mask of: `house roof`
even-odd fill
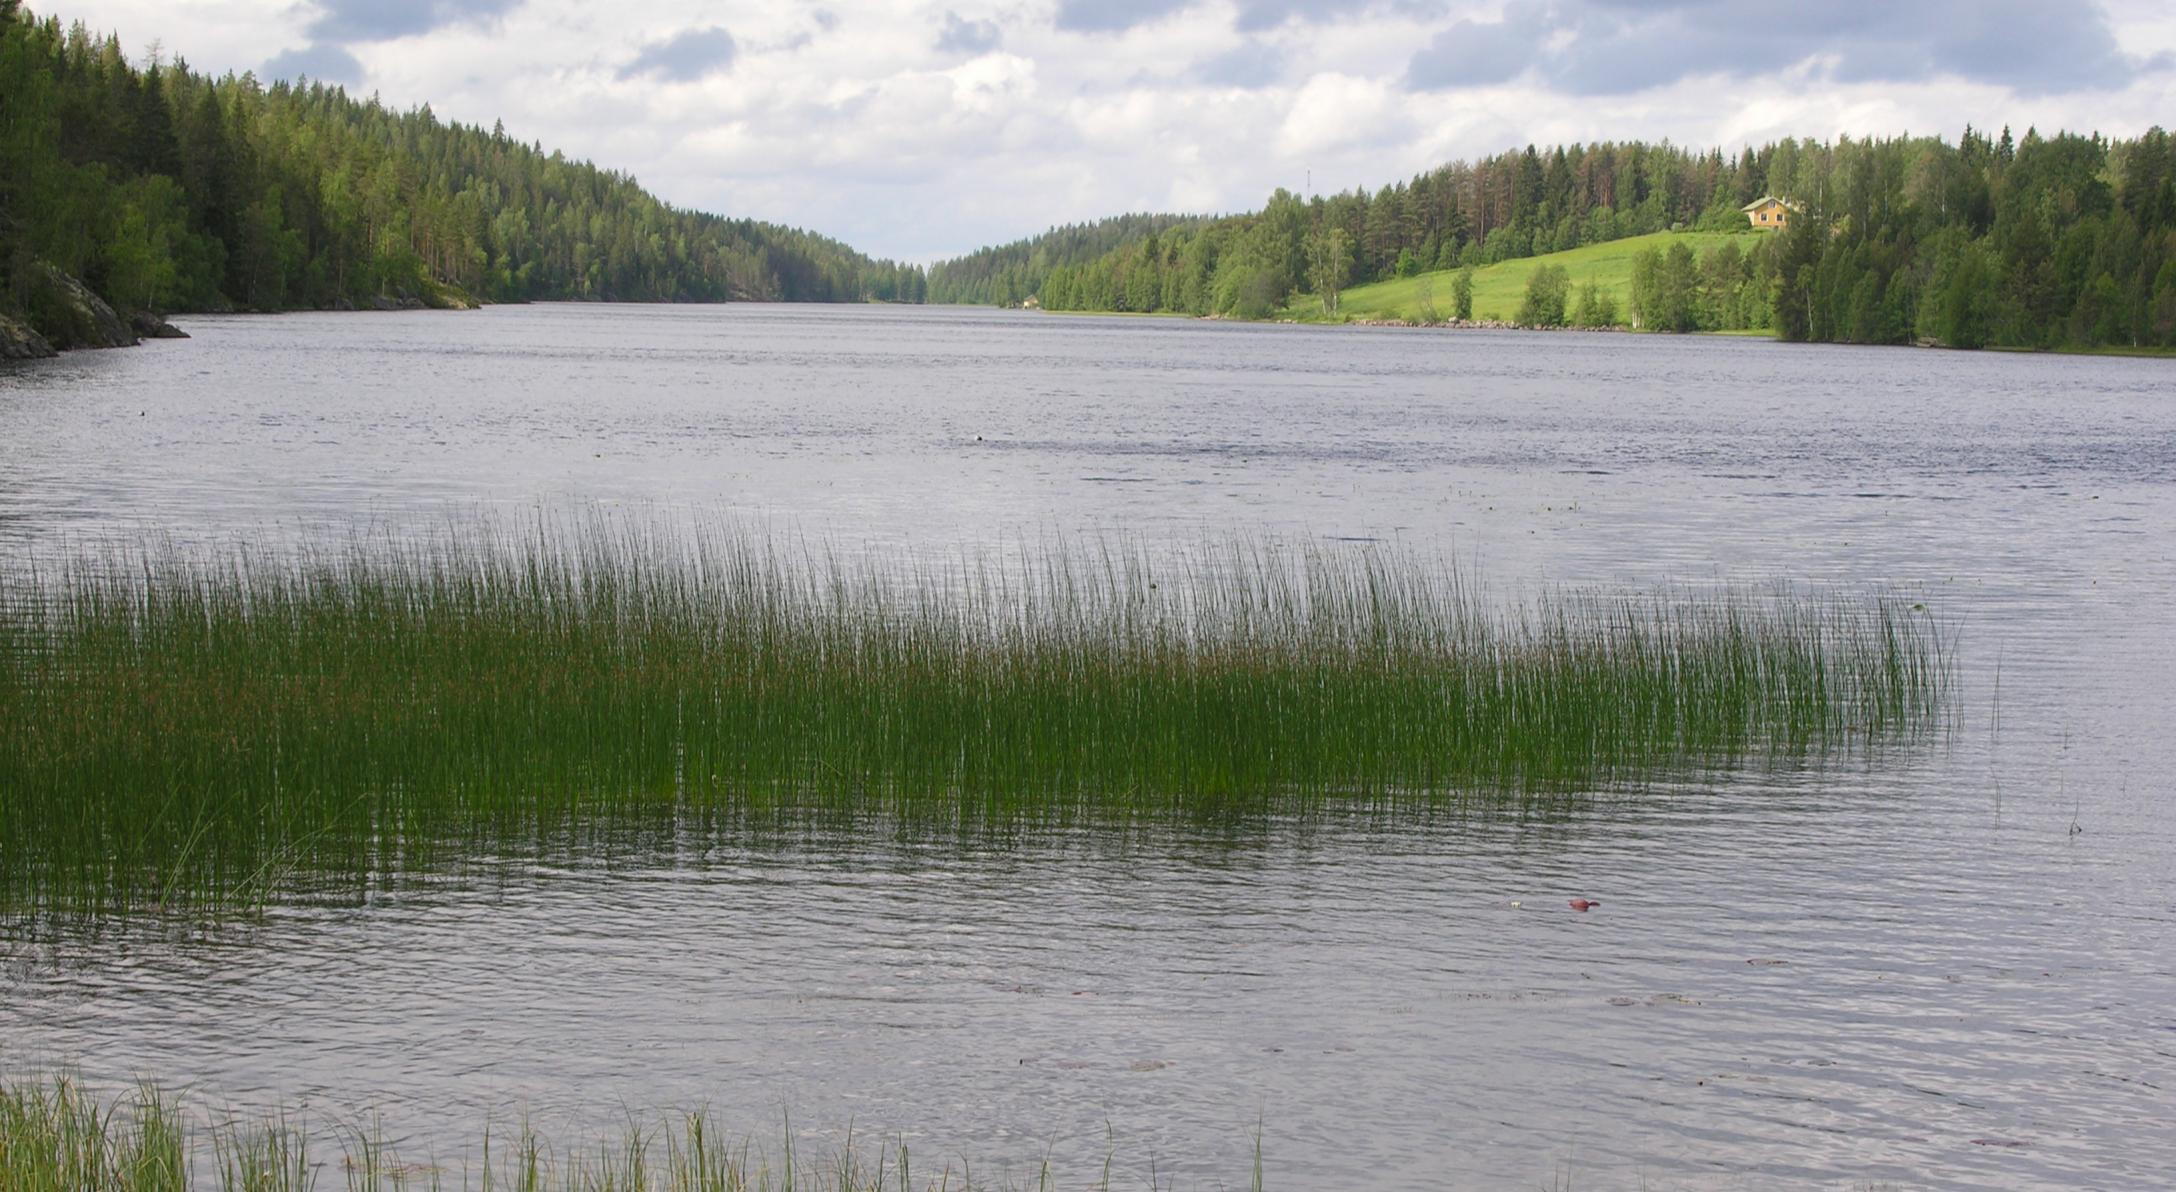
[[[1799,210],[1798,204],[1770,195],[1764,195],[1758,199],[1741,207],[1741,212],[1752,212],[1766,205],[1773,203],[1794,211]]]

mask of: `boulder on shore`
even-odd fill
[[[173,326],[162,317],[152,311],[137,311],[130,319],[131,326],[136,335],[143,339],[186,339],[191,337],[187,333]]]
[[[135,346],[139,341],[128,324],[103,300],[80,281],[50,265],[41,262],[31,268],[27,312],[31,325],[57,350]]]
[[[430,310],[480,310],[481,303],[459,287],[425,278],[421,291],[401,286],[390,293],[381,292],[369,299],[368,308],[382,312]]]
[[[4,313],[0,313],[0,360],[40,359],[57,355],[56,350],[41,336],[27,325]]]
[[[453,285],[432,280],[426,282],[426,288],[422,296],[423,303],[431,309],[465,311],[480,310],[481,304],[464,290]]]

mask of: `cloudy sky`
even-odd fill
[[[1770,4],[1689,0],[817,0],[800,3],[547,0],[33,0],[31,8],[119,33],[133,54],[157,45],[203,70],[326,78],[401,107],[428,102],[441,117],[488,125],[631,173],[674,204],[813,227],[878,255],[926,261],[1062,223],[1130,210],[1225,211],[1255,207],[1274,186],[1329,191],[1398,180],[1433,164],[1535,142],[1643,138],[1730,149],[1784,135],[1888,134],[2033,124],[2127,135],[2176,120],[2176,6],[2161,0],[1843,0]]]

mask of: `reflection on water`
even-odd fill
[[[1725,776],[1536,817],[1438,816],[968,837],[832,824],[784,838],[695,831],[575,858],[548,850],[339,898],[279,903],[260,922],[205,930],[141,921],[57,936],[14,930],[0,979],[0,1065],[72,1062],[97,1075],[191,1082],[246,1103],[383,1111],[387,1132],[421,1150],[459,1151],[495,1112],[595,1133],[633,1107],[705,1104],[752,1131],[845,1125],[1018,1171],[1046,1150],[1077,1180],[1099,1172],[1109,1126],[1121,1164],[1237,1183],[1260,1121],[1269,1174],[1286,1187],[1532,1186],[1569,1163],[1575,1187],[2153,1187],[2176,1163],[2176,814],[2171,747],[2176,424],[2167,363],[1784,347],[1739,341],[1307,330],[929,311],[537,308],[443,314],[199,320],[196,339],[0,371],[0,550],[46,550],[104,535],[348,534],[360,522],[598,500],[694,514],[743,511],[838,541],[934,550],[1041,527],[1382,537],[1474,559],[1498,586],[1774,578],[1911,588],[1963,626],[1957,727],[1939,747],[1806,772]]]

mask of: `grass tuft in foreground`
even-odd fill
[[[1302,813],[1335,803],[1386,808],[1575,791],[1766,756],[1802,757],[1910,733],[1930,724],[1947,682],[1944,636],[1916,604],[1778,594],[1607,598],[1560,595],[1510,609],[1490,608],[1456,571],[1392,552],[1222,545],[1163,563],[1104,545],[901,567],[845,564],[730,531],[670,537],[639,529],[597,527],[512,541],[471,535],[424,546],[357,547],[333,557],[84,560],[0,592],[0,906],[102,908],[244,900],[289,879],[359,880],[426,860],[434,849],[485,849],[604,822],[702,824],[825,810],[929,822],[1075,822]]]
[[[973,1192],[979,1188],[1045,1191],[1054,1186],[1047,1162],[1027,1179],[980,1180],[960,1163],[917,1164],[905,1143],[862,1146],[850,1134],[835,1154],[813,1154],[797,1144],[789,1127],[773,1148],[727,1134],[704,1112],[672,1115],[651,1126],[632,1120],[622,1133],[588,1148],[556,1148],[525,1126],[506,1138],[486,1132],[474,1155],[455,1160],[418,1162],[366,1131],[334,1131],[330,1140],[285,1115],[256,1120],[229,1114],[216,1123],[194,1122],[157,1088],[146,1085],[130,1096],[100,1097],[69,1077],[0,1084],[0,1187],[12,1192],[287,1192],[500,1189],[539,1192]],[[1107,1164],[1101,1188],[1111,1186]]]
[[[149,1190],[181,1189],[186,1186],[188,1144],[179,1118],[169,1102],[156,1090],[146,1086],[128,1103],[99,1099],[65,1078],[46,1083],[0,1086],[0,1187],[23,1192],[102,1192],[106,1189]]]

